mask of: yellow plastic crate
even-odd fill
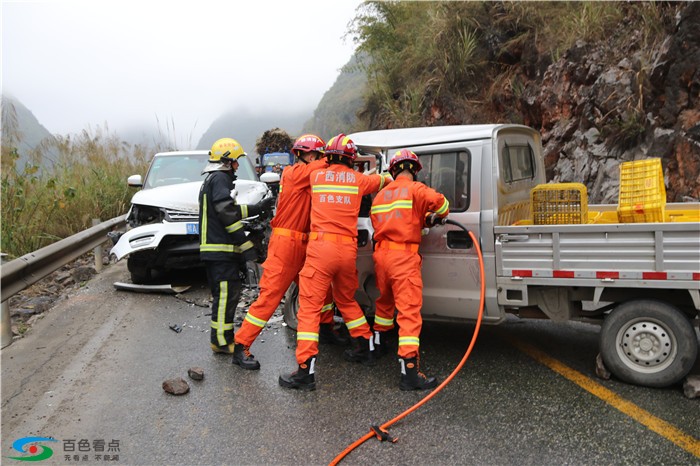
[[[535,225],[583,224],[588,222],[587,187],[580,183],[558,183],[556,184],[541,184],[532,189],[530,193],[531,205],[531,221]]]
[[[618,207],[618,218],[621,223],[640,223],[663,222],[666,202],[666,196],[661,159],[656,158],[620,163],[620,187]]]

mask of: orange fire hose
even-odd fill
[[[471,238],[476,249],[479,261],[481,286],[480,287],[480,302],[478,315],[472,339],[462,359],[453,371],[438,387],[414,405],[391,420],[381,425],[379,428],[383,432],[390,426],[407,416],[421,406],[426,403],[445,387],[456,375],[462,368],[466,362],[475,344],[480,327],[482,319],[485,301],[485,275],[483,257],[478,241],[473,233],[457,222],[447,220],[444,222],[454,224],[465,230]],[[341,460],[356,448],[377,434],[371,430],[366,434],[350,445],[331,462],[329,466],[334,466],[340,463]]]

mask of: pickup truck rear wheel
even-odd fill
[[[298,324],[297,314],[299,309],[298,292],[298,286],[293,281],[285,294],[285,302],[283,308],[283,319],[287,326],[294,330],[297,330]]]
[[[600,336],[600,353],[607,368],[617,377],[626,382],[651,387],[666,387],[682,380],[694,366],[698,350],[698,339],[689,319],[678,309],[664,302],[652,300],[637,300],[624,303],[613,310],[604,320]]]

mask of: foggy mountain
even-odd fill
[[[210,149],[213,143],[219,138],[230,137],[237,140],[252,160],[256,158],[255,147],[256,140],[267,130],[277,127],[286,130],[293,138],[300,135],[305,120],[309,118],[310,110],[291,114],[273,113],[258,115],[246,110],[240,110],[226,113],[215,120],[202,136],[196,147],[198,149]]]
[[[19,155],[17,162],[17,169],[21,171],[30,157],[31,152],[44,140],[53,138],[52,134],[43,126],[39,122],[30,110],[23,105],[19,100],[8,94],[3,94],[1,99],[2,103],[2,118],[1,122],[3,130],[3,145],[7,141],[11,141],[17,148]]]

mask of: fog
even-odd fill
[[[51,133],[66,135],[91,127],[107,125],[112,132],[131,131],[137,127],[154,128],[162,133],[195,143],[214,120],[226,111],[245,109],[255,114],[308,112],[309,118],[325,91],[329,89],[355,49],[352,39],[345,36],[360,0],[282,1],[258,1],[102,0],[8,1],[2,0],[2,90],[21,101]]]

